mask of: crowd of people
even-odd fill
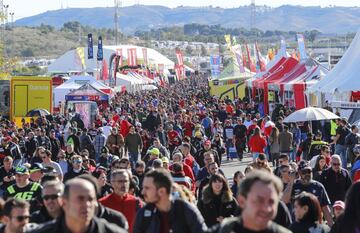
[[[158,90],[138,93],[117,93],[111,101],[109,107],[101,109],[92,125],[86,128],[79,118],[75,120],[68,115],[55,114],[36,118],[20,127],[1,117],[0,134],[0,189],[1,223],[0,232],[131,232],[138,233],[197,232],[252,232],[339,233],[360,232],[360,184],[356,182],[360,177],[360,151],[358,127],[349,125],[344,117],[334,121],[313,122],[312,127],[307,122],[286,124],[282,121],[292,111],[279,104],[270,117],[259,112],[259,105],[246,98],[232,100],[227,97],[222,100],[209,94],[207,79],[201,76],[195,76]],[[236,171],[230,182],[222,168],[224,163],[237,159],[239,164],[247,164],[246,169]],[[250,164],[246,161],[248,156],[252,160]]]

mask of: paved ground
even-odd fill
[[[239,170],[244,172],[245,168],[252,162],[252,158],[250,154],[244,154],[244,158],[241,162],[237,159],[230,160],[226,160],[226,157],[223,157],[222,163],[221,166],[222,171],[223,171],[230,182],[231,184],[232,182],[232,178],[234,173]]]

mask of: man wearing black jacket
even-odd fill
[[[42,198],[44,206],[39,210],[36,211],[31,215],[30,222],[38,223],[39,224],[47,222],[55,219],[61,215],[62,211],[61,207],[62,203],[61,195],[63,194],[64,186],[61,182],[55,181],[49,181],[44,184],[43,183]]]
[[[64,213],[54,221],[49,222],[41,226],[37,229],[30,232],[37,233],[50,233],[48,232],[57,233],[67,232],[92,233],[123,233],[127,232],[123,229],[102,219],[95,217],[96,202],[96,193],[93,184],[87,180],[76,178],[67,182],[64,189],[64,193],[62,196],[63,202],[63,206],[62,206]]]

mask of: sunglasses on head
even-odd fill
[[[14,216],[11,218],[15,218],[18,222],[21,222],[25,220],[25,219],[29,219],[31,217],[29,216]]]
[[[338,163],[332,163],[333,166],[340,166],[342,164]]]
[[[45,200],[54,200],[58,198],[59,196],[60,198],[60,194],[58,193],[59,194],[54,194],[46,195],[42,196],[42,199]]]

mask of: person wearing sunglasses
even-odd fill
[[[311,193],[315,195],[318,199],[320,203],[323,214],[328,225],[331,227],[333,223],[333,220],[331,214],[330,207],[331,203],[327,192],[323,185],[320,182],[313,180],[312,171],[312,167],[310,166],[308,161],[303,160],[299,162],[298,171],[300,179],[296,179],[296,176],[291,176],[290,182],[288,184],[283,193],[282,200],[287,204],[291,204],[293,208],[293,204],[296,196],[300,195],[300,193],[305,192]]]
[[[341,167],[342,163],[341,159],[339,155],[336,154],[331,156],[331,166],[328,168],[321,174],[320,181],[324,186],[328,193],[331,203],[334,203],[339,200],[344,201],[347,190],[349,189],[352,183],[351,178],[349,172],[345,169]]]
[[[48,222],[50,223],[39,225],[41,226],[32,232],[41,233],[49,233],[76,232],[99,233],[121,233],[128,232],[114,224],[108,222],[101,218],[96,217],[95,213],[98,203],[97,205],[96,191],[94,186],[90,181],[76,177],[65,183],[64,192],[61,196],[63,213],[54,221]]]
[[[44,183],[42,193],[43,206],[38,210],[31,214],[30,222],[37,223],[39,224],[54,220],[60,216],[62,212],[61,205],[62,205],[62,201],[61,197],[63,193],[64,187],[63,183],[62,183],[58,181],[48,181]]]
[[[51,167],[56,171],[55,175],[56,174],[61,181],[62,181],[63,177],[63,172],[61,167],[59,163],[53,161],[52,158],[52,152],[49,150],[45,150],[45,153],[41,155],[42,161],[42,165],[45,167]]]
[[[20,233],[25,232],[29,223],[30,214],[29,211],[30,207],[29,203],[23,200],[18,199],[10,198],[5,203],[3,211],[3,215],[4,215],[3,219],[4,225],[0,227],[0,232],[13,232]]]
[[[72,167],[64,176],[64,182],[65,182],[70,179],[74,178],[82,174],[88,174],[88,170],[87,172],[83,167],[83,161],[82,157],[78,155],[74,155],[71,159],[71,163]]]

